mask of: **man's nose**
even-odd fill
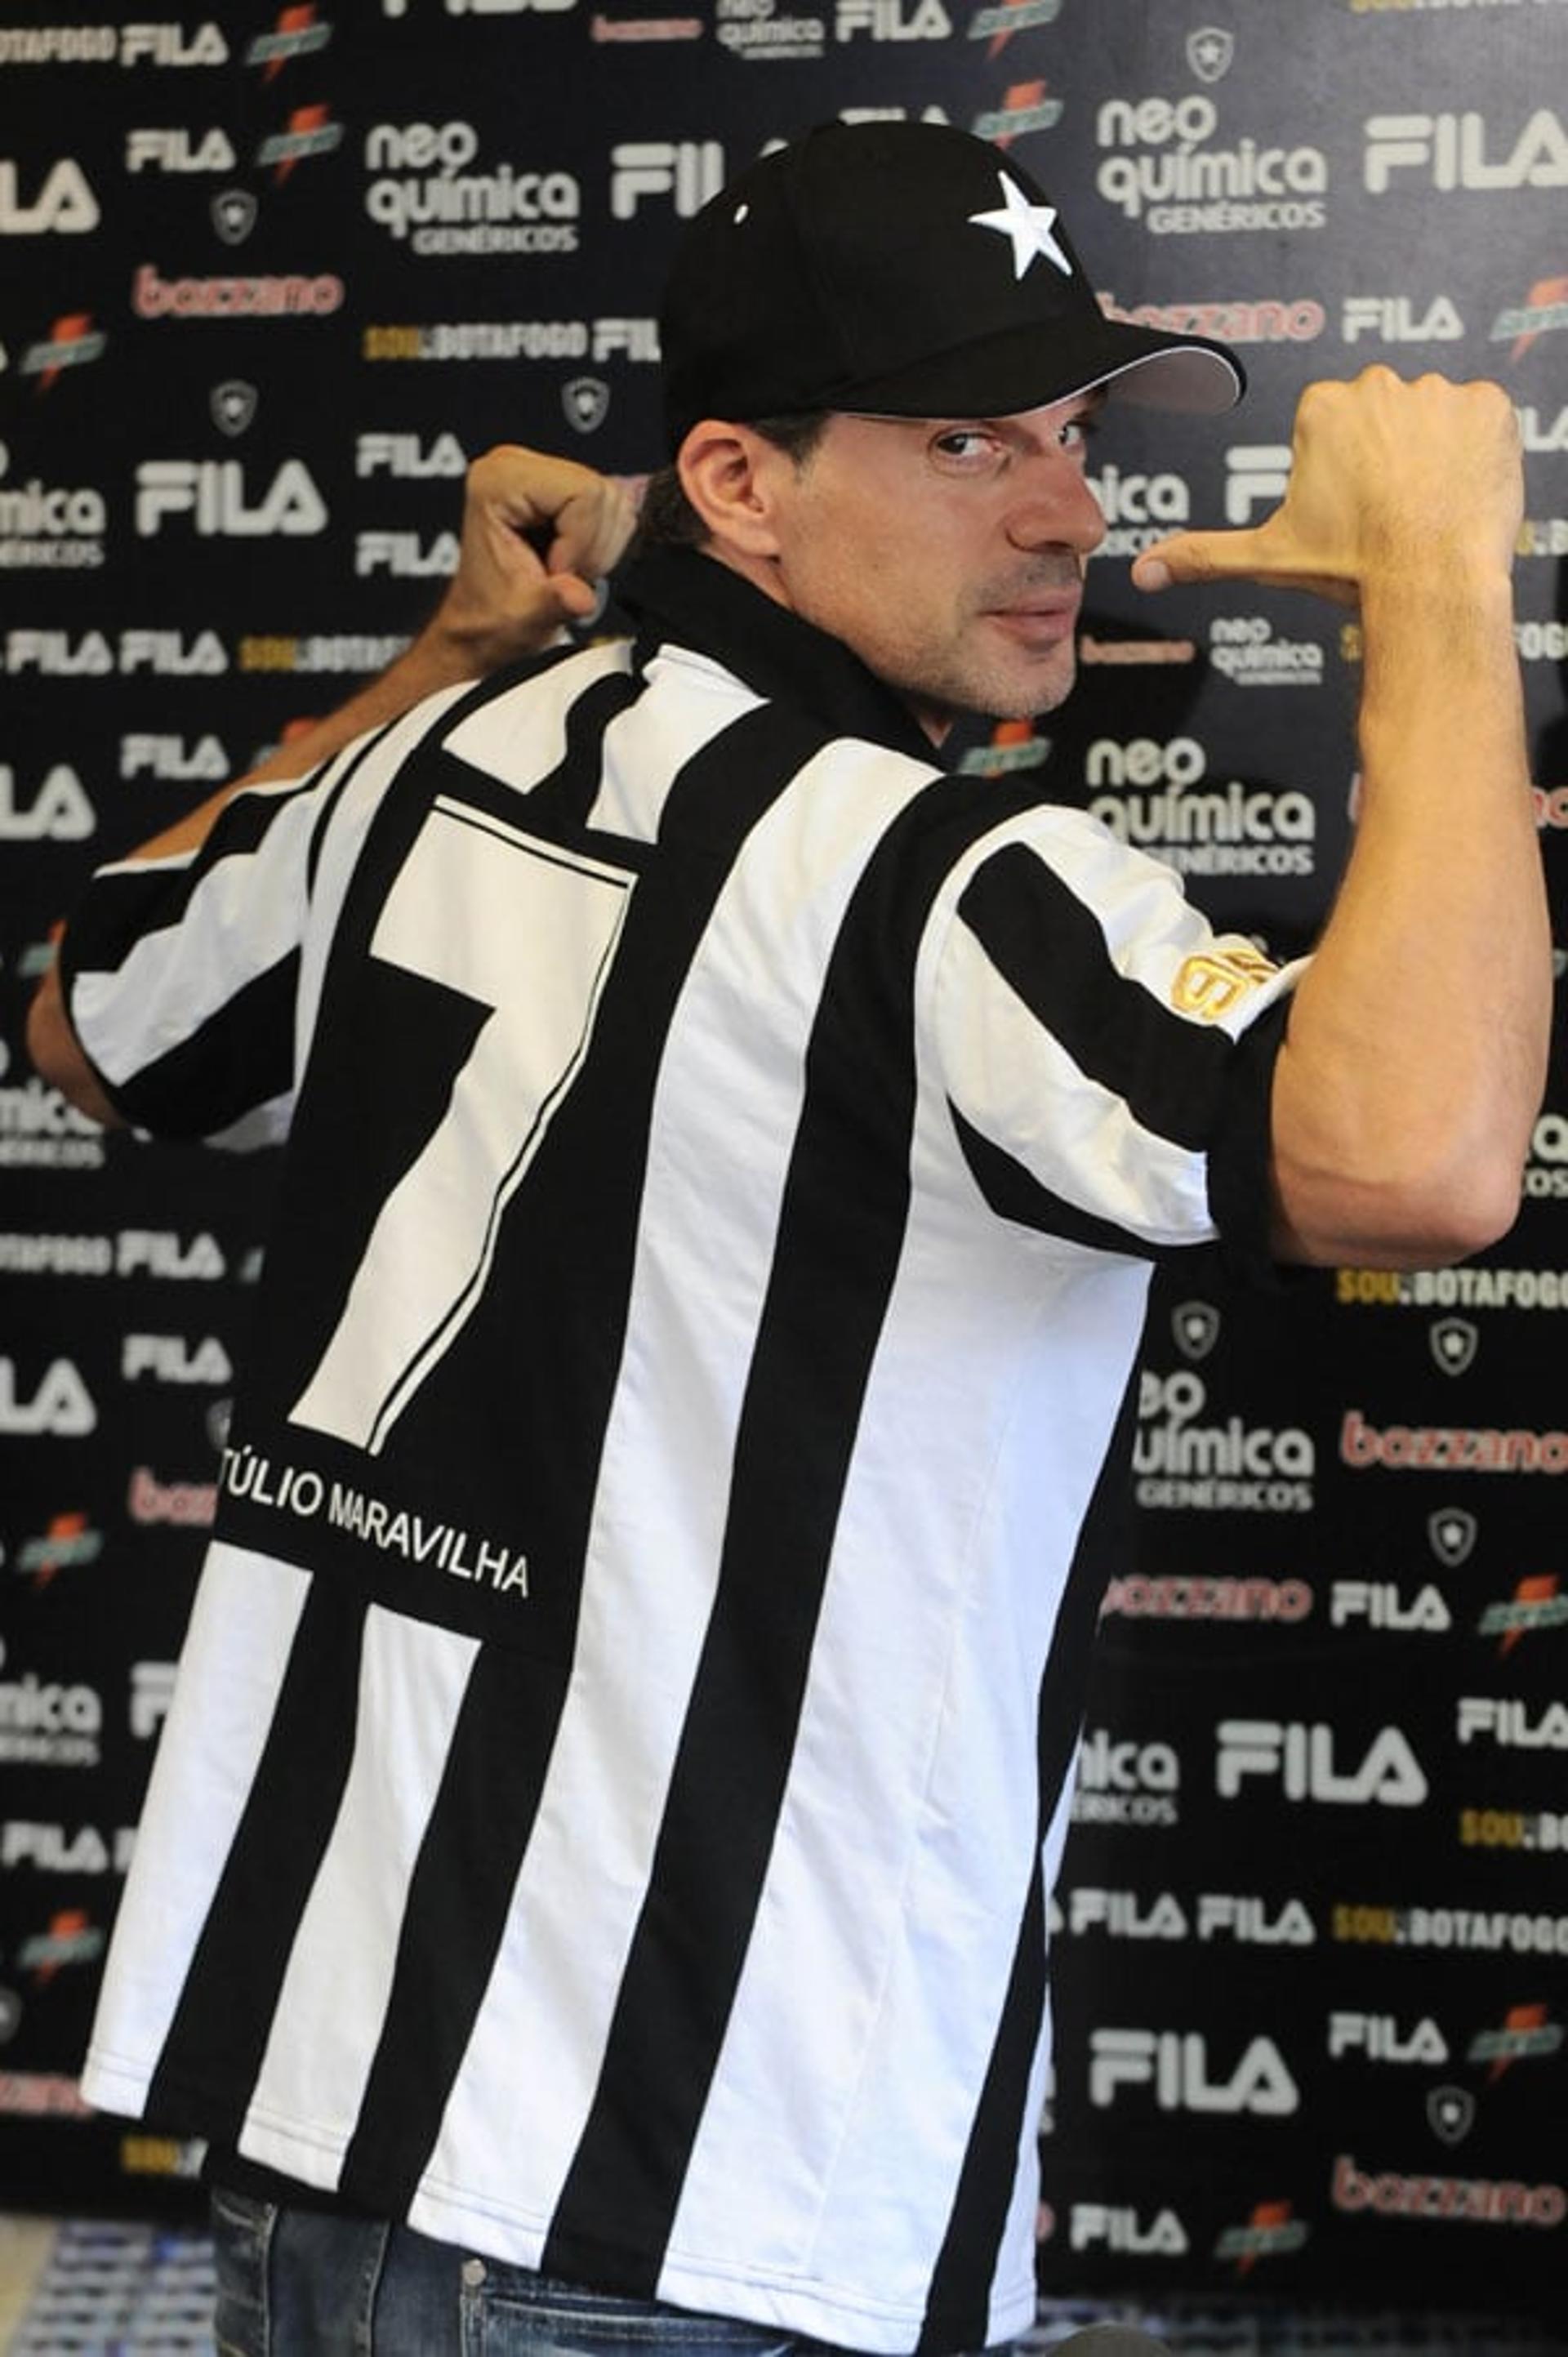
[[[1105,518],[1079,461],[1065,451],[1042,454],[1021,484],[1006,520],[1006,534],[1017,549],[1034,551],[1051,544],[1065,545],[1086,556],[1106,536]]]

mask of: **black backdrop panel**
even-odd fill
[[[52,924],[85,876],[340,697],[404,643],[452,562],[464,460],[499,438],[540,442],[633,478],[658,462],[656,292],[677,223],[764,145],[834,113],[929,113],[976,128],[1062,192],[1108,304],[1238,342],[1254,389],[1239,415],[1215,424],[1115,418],[1097,461],[1109,538],[1091,567],[1079,693],[1047,726],[971,731],[959,754],[977,774],[1025,765],[1179,866],[1205,907],[1284,952],[1321,920],[1354,817],[1357,631],[1336,609],[1244,587],[1146,601],[1129,587],[1125,558],[1173,524],[1259,520],[1279,494],[1300,386],[1373,362],[1500,378],[1520,409],[1529,487],[1517,581],[1541,837],[1559,908],[1567,824],[1568,6],[1564,1],[1161,0],[368,0],[361,7],[9,10],[0,27],[0,835],[6,844],[0,1087],[0,2200],[177,2208],[196,2152],[81,2113],[73,2081],[203,1540],[232,1365],[242,1352],[272,1176],[259,1164],[102,1138],[27,1070],[21,1017]],[[1158,1286],[1146,1339],[1135,1546],[1108,1597],[1072,1839],[1057,1896],[1058,2078],[1047,2125],[1041,2267],[1049,2286],[1244,2287],[1379,2299],[1557,2305],[1568,2196],[1560,2137],[1568,1997],[1568,1706],[1563,1705],[1568,1434],[1552,1315],[1568,1303],[1568,1087],[1559,1054],[1515,1233],[1471,1269],[1398,1277],[1343,1269],[1242,1300],[1203,1267]]]

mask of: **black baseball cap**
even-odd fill
[[[1213,414],[1232,406],[1246,386],[1241,365],[1225,345],[1107,318],[1047,196],[1009,153],[948,124],[882,121],[823,124],[744,170],[688,224],[675,256],[660,319],[667,426],[672,451],[702,416],[746,420],[833,408],[903,416],[1001,416],[1103,388],[1109,396],[1176,411]]]

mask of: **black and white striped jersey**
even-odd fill
[[[1168,874],[1034,788],[943,775],[901,706],[847,653],[704,556],[664,554],[628,586],[642,632],[435,699],[300,784],[241,794],[196,857],[103,869],[66,941],[69,998],[81,1039],[126,1118],[153,1132],[288,1142],[251,1353],[223,1461],[218,1523],[121,1913],[84,2086],[97,2104],[166,2121],[375,2215],[593,2286],[746,2317],[865,2351],[957,2350],[1023,2330],[1032,2319],[1035,2138],[1046,2060],[1045,1919],[1100,1581],[1091,1539],[1117,1477],[1150,1261],[1221,1234],[1242,1259],[1262,1254],[1266,1089],[1291,978],[1208,928]]]

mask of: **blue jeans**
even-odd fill
[[[220,2357],[834,2357],[827,2345],[778,2329],[587,2291],[502,2262],[482,2259],[397,2225],[285,2207],[219,2188],[211,2201],[217,2280],[215,2334]]]

